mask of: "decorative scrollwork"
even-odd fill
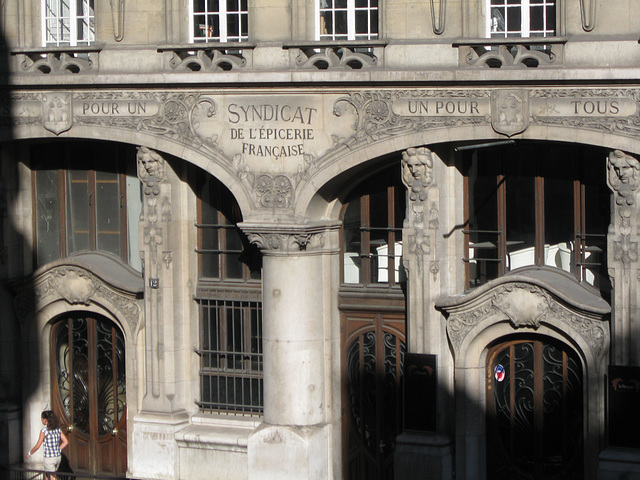
[[[300,69],[313,68],[322,70],[331,69],[365,69],[377,67],[378,59],[369,48],[339,46],[341,47],[311,48],[300,48],[296,63]]]
[[[494,68],[535,68],[546,65],[553,65],[556,61],[556,54],[549,48],[535,49],[529,45],[499,45],[494,49],[488,49],[484,46],[470,46],[466,58],[467,65]]]
[[[24,57],[21,66],[22,71],[26,73],[55,74],[75,74],[93,69],[93,61],[88,55],[76,53],[66,52],[50,52],[45,54],[33,53],[23,54]],[[87,57],[85,58],[78,55],[83,55]]]
[[[227,71],[246,67],[246,58],[242,55],[242,50],[234,49],[206,48],[208,49],[188,50],[181,49],[173,51],[173,55],[169,63],[170,67],[175,70],[192,71]]]

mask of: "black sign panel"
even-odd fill
[[[640,367],[616,366],[609,366],[608,385],[608,437],[610,446],[640,448]]]
[[[426,354],[416,354],[406,353],[404,361],[404,428],[408,430],[432,432],[436,432],[436,388],[437,384],[436,377],[436,355]]]

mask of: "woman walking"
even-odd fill
[[[68,444],[68,440],[59,427],[58,419],[54,412],[48,410],[42,412],[41,417],[42,423],[45,427],[41,431],[36,445],[26,454],[25,458],[29,458],[44,443],[44,470],[48,472],[45,476],[46,480],[52,480],[57,478],[50,472],[55,472],[60,464],[62,451]]]

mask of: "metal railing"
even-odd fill
[[[102,474],[94,474],[83,472],[76,473],[62,472],[48,472],[41,470],[26,468],[19,466],[0,466],[0,480],[47,480],[46,475],[53,475],[53,479],[62,480],[126,480],[127,476],[113,476]]]

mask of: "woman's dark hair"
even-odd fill
[[[56,415],[53,411],[47,410],[43,411],[41,415],[42,419],[46,419],[47,421],[47,429],[49,430],[53,430],[59,428],[59,423],[58,419]]]

